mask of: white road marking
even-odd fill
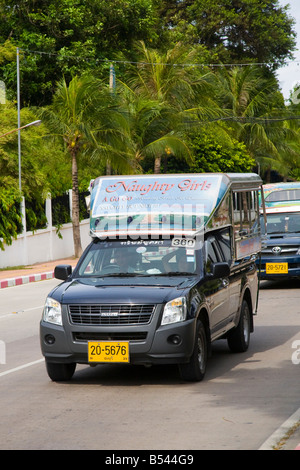
[[[26,312],[33,310],[37,310],[38,309],[42,310],[44,307],[44,305],[36,307],[31,307],[27,309],[24,309],[16,311],[10,312],[12,313],[8,313],[1,315],[0,313],[0,320],[9,316],[14,315],[15,315]]]
[[[13,373],[28,367],[38,364],[42,362],[44,362],[44,358],[38,360],[22,365],[17,367],[0,373],[0,377],[4,376],[8,374]]]

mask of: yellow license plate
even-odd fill
[[[88,358],[89,362],[106,363],[118,362],[125,363],[129,362],[129,342],[122,342],[114,341],[104,342],[88,341]]]
[[[266,274],[287,274],[288,272],[288,263],[266,263]]]

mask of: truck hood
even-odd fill
[[[64,282],[54,289],[49,295],[64,304],[75,303],[163,303],[173,298],[184,295],[184,291],[196,283],[195,276],[189,278],[185,278],[181,276],[167,277],[154,277],[138,278],[139,277],[130,278],[80,278]]]
[[[281,233],[275,234],[268,234],[265,241],[267,245],[276,245],[282,243],[286,245],[294,245],[298,243],[299,243],[300,246],[300,233]]]

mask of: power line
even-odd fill
[[[43,55],[57,57],[64,59],[89,62],[90,61],[112,64],[148,65],[153,65],[181,67],[206,67],[210,68],[235,67],[243,67],[258,66],[260,67],[274,65],[274,62],[261,62],[239,63],[181,63],[177,64],[163,63],[153,62],[153,63],[142,61],[119,60],[117,59],[103,59],[95,58],[91,56],[80,56],[64,55],[62,56],[58,53],[49,52],[32,50],[28,49],[20,49],[20,52],[23,52],[31,54]],[[296,63],[300,66],[300,58],[288,61],[283,65],[287,65],[292,63]]]
[[[225,121],[233,121],[243,123],[253,123],[262,122],[266,124],[270,122],[276,122],[292,120],[300,120],[300,116],[290,116],[278,118],[273,117],[275,118],[269,117],[270,118],[254,117],[246,117],[231,116],[227,117],[221,117],[217,118],[198,121],[194,120],[186,120],[185,123],[190,125],[195,124],[199,125],[216,122]]]
[[[295,120],[300,120],[300,116],[296,116],[276,117],[265,117],[267,118],[260,117],[240,117],[230,116],[232,117],[217,118],[210,121],[208,122],[219,121],[226,121],[231,120],[239,122],[266,122],[264,123],[280,121]]]

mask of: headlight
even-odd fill
[[[48,297],[45,304],[43,314],[43,319],[44,321],[58,325],[62,325],[62,323],[61,306],[59,302],[55,300],[50,297]]]
[[[186,318],[187,310],[185,297],[180,297],[170,301],[165,305],[161,323],[161,325],[163,325],[184,321]]]

